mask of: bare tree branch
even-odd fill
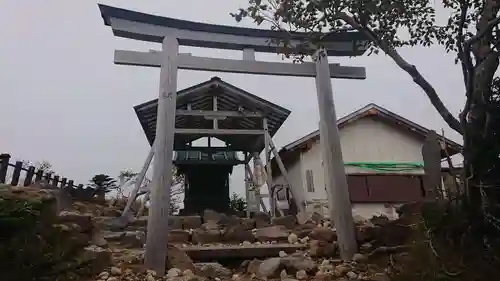
[[[382,40],[367,26],[362,25],[353,17],[341,11],[337,16],[359,31],[364,33],[371,40],[395,62],[398,66],[412,77],[415,83],[421,87],[424,91],[433,105],[445,121],[452,129],[463,135],[463,131],[460,122],[451,114],[442,101],[434,88],[421,74],[416,67],[408,62],[403,58],[399,54],[395,49]]]

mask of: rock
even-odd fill
[[[276,217],[272,218],[272,224],[275,225],[282,225],[286,227],[288,229],[294,229],[297,224],[297,219],[295,216],[291,215],[287,215],[287,216],[280,217]]]
[[[172,268],[167,271],[167,278],[177,277],[181,275],[181,270],[177,268]]]
[[[182,216],[181,219],[182,224],[182,228],[187,230],[188,229],[194,229],[199,228],[202,224],[202,218],[199,216]]]
[[[59,222],[64,223],[72,223],[77,224],[80,228],[82,232],[88,232],[92,230],[93,226],[92,218],[90,215],[86,214],[81,214],[73,212],[66,211],[62,211],[59,215],[58,218]]]
[[[195,268],[193,262],[189,256],[186,253],[175,246],[171,244],[167,244],[167,255],[166,268],[169,269],[173,268],[177,268],[181,270],[185,270],[189,269],[193,271],[194,273]]]
[[[182,273],[182,277],[183,276],[190,278],[194,277],[195,275],[193,271],[189,269],[186,270],[185,269]]]
[[[346,276],[350,279],[357,279],[358,275],[352,271],[348,271],[350,272],[347,272]]]
[[[203,227],[202,228],[195,229],[192,234],[192,242],[200,244],[205,244],[221,242],[222,238],[221,233],[219,229],[206,229],[211,225],[207,223],[202,226]],[[203,228],[204,225],[206,227],[204,228]]]
[[[240,219],[237,217],[233,215],[231,215],[229,216],[225,214],[221,214],[221,217],[219,221],[219,224],[226,227],[238,225],[240,224]]]
[[[322,223],[322,222],[324,219],[324,217],[320,214],[316,212],[311,213],[307,212],[301,212],[296,216],[299,224],[313,223],[316,225]]]
[[[213,263],[196,263],[195,266],[196,271],[198,275],[205,277],[211,278],[220,277],[227,277],[232,276],[232,271],[229,269],[216,262],[211,262]]]
[[[372,244],[367,242],[368,243],[363,243],[360,247],[360,251],[364,253],[367,253],[371,251],[373,247],[373,245]]]
[[[353,256],[352,260],[355,262],[359,262],[358,263],[366,261],[367,258],[362,254],[358,253],[357,253]]]
[[[391,281],[391,278],[385,273],[375,273],[371,278],[370,280],[373,281]]]
[[[370,225],[364,225],[356,227],[356,239],[360,242],[362,243],[371,241],[382,235],[380,235],[381,231],[381,227]]]
[[[307,279],[308,276],[307,275],[306,271],[302,270],[299,270],[298,272],[297,270],[296,277],[298,280],[303,280]]]
[[[303,238],[309,236],[313,229],[316,228],[316,224],[307,223],[307,224],[298,225],[292,232],[296,234],[299,238]]]
[[[208,209],[205,209],[203,215],[203,222],[209,222],[209,221],[217,223],[221,220],[221,214],[218,213],[212,210]]]
[[[330,243],[323,241],[316,240],[312,240],[309,244],[309,252],[311,256],[316,257],[330,257],[334,256],[336,252],[336,248],[337,248],[335,243]]]
[[[265,227],[257,229],[255,236],[257,240],[262,242],[267,241],[287,241],[289,235],[288,232],[284,226],[267,226],[269,227]]]
[[[376,226],[380,226],[382,227],[390,223],[390,222],[389,218],[383,215],[379,215],[381,216],[374,216],[369,220],[372,224]]]
[[[302,270],[306,271],[307,272],[312,272],[316,270],[317,268],[317,264],[311,259],[301,256],[286,256],[281,259],[281,264],[286,268],[288,272],[296,272]]]
[[[288,274],[286,270],[284,268],[280,273],[280,279],[284,279],[288,277]]]
[[[353,219],[356,225],[361,225],[366,224],[367,220],[367,219],[359,215],[355,215],[354,214]]]
[[[254,242],[255,238],[251,230],[245,230],[245,229],[242,224],[237,224],[237,225],[226,227],[226,228],[223,235],[222,240],[226,242],[241,243],[245,241],[252,242]]]
[[[99,279],[101,279],[105,280],[109,278],[110,275],[111,274],[105,271],[103,272],[102,272],[98,275]]]
[[[270,215],[266,213],[259,211],[258,211],[254,213],[253,218],[255,220],[256,226],[254,227],[258,228],[262,228],[270,225]]]
[[[287,255],[287,253],[283,251],[279,251],[279,257],[286,257]]]
[[[116,267],[111,267],[110,272],[112,275],[117,276],[121,275],[122,274],[122,270],[120,268]]]
[[[260,277],[264,277],[266,278],[271,277],[275,277],[277,276],[280,269],[281,262],[281,258],[277,257],[279,258],[270,258],[263,261],[260,265],[257,272],[257,276]]]
[[[254,260],[249,261],[247,266],[246,267],[246,272],[250,274],[257,274],[258,272],[258,270],[262,262],[263,261],[256,259],[252,259]]]
[[[169,231],[167,241],[170,243],[178,244],[187,243],[190,241],[190,235],[189,231],[180,229],[173,229]]]
[[[100,231],[95,231],[92,236],[91,240],[91,244],[101,247],[106,247],[108,243],[106,239],[104,238],[104,234]]]
[[[113,242],[117,242],[121,245],[125,247],[134,248],[142,248],[144,245],[146,237],[145,238],[145,233],[140,231],[125,231],[127,232],[110,233],[104,236],[104,238],[108,241]]]
[[[287,239],[290,244],[294,244],[298,242],[298,236],[296,234],[292,233],[289,234]]]
[[[341,265],[337,265],[334,270],[335,275],[340,277],[345,275],[345,274],[351,270],[350,267],[344,264],[339,264]]]
[[[120,280],[116,277],[113,276],[106,279],[102,279],[104,280],[109,281],[118,281]]]
[[[80,263],[85,265],[85,273],[94,275],[99,273],[106,269],[111,262],[111,253],[105,249],[94,245],[92,245],[85,248],[81,255],[78,259]]]
[[[241,220],[240,218],[240,223],[245,230],[251,230],[255,228],[256,226],[256,221],[254,219],[246,218],[242,218]]]
[[[328,228],[320,227],[316,227],[318,228],[313,229],[309,235],[310,238],[317,240],[328,242],[332,242],[337,240],[337,236],[336,232]]]

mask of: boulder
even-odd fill
[[[295,216],[291,215],[287,215],[287,216],[280,217],[276,217],[272,218],[272,224],[275,225],[282,225],[286,227],[288,229],[294,229],[297,224],[297,219]]]
[[[177,247],[171,244],[167,244],[167,255],[166,268],[169,269],[173,268],[177,268],[183,271],[188,269],[194,272],[195,268],[193,262],[189,256],[183,251]]]
[[[111,252],[98,246],[92,245],[84,248],[84,250],[78,259],[81,265],[85,265],[83,269],[87,275],[97,274],[101,272],[108,267],[111,263]]]
[[[304,224],[296,226],[294,230],[292,232],[296,234],[298,237],[299,238],[303,238],[307,236],[309,236],[313,229],[317,227],[317,225],[316,224],[308,223],[306,224]]]
[[[222,241],[222,238],[221,233],[219,229],[215,229],[197,228],[199,229],[195,229],[192,233],[192,242],[195,243],[202,244],[217,243]]]
[[[283,242],[288,240],[288,238],[289,234],[287,230],[284,226],[278,225],[280,226],[269,226],[257,229],[256,233],[255,234],[256,239],[261,242],[272,241],[281,241]]]
[[[254,219],[246,218],[241,218],[240,221],[240,223],[245,230],[251,230],[255,228],[256,226],[256,221]]]
[[[241,243],[245,241],[254,242],[255,238],[251,230],[246,230],[243,225],[239,224],[236,225],[227,227],[226,228],[223,232],[224,233],[222,239],[224,242],[235,243]]]
[[[258,211],[253,214],[253,219],[254,219],[256,224],[256,228],[261,228],[269,225],[270,223],[270,215],[266,213],[259,211]]]
[[[185,229],[194,229],[199,228],[202,224],[202,220],[200,216],[182,216],[181,218],[182,224],[182,228]]]
[[[169,231],[168,236],[168,242],[170,243],[179,244],[188,243],[190,240],[190,235],[189,231],[180,229],[173,229]]]
[[[369,242],[381,236],[380,234],[383,228],[369,224],[364,224],[366,225],[357,226],[356,229],[356,238],[359,243]]]
[[[312,240],[309,244],[309,254],[313,257],[332,257],[336,254],[337,247],[335,243],[330,243],[323,241],[316,240]]]
[[[332,242],[337,240],[337,236],[336,232],[331,229],[322,227],[317,227],[313,229],[309,235],[310,238],[317,240],[328,242]]]
[[[142,248],[145,242],[145,236],[144,232],[136,231],[126,231],[124,232],[114,232],[104,235],[104,238],[109,242],[117,242],[123,246],[125,247],[132,248]]]
[[[256,275],[259,277],[263,278],[267,278],[278,277],[281,270],[281,258],[277,257],[273,258],[271,258],[267,259],[260,263],[259,267],[258,267]]]
[[[324,221],[324,217],[320,214],[316,212],[311,213],[303,211],[296,215],[297,220],[299,224],[304,224],[313,223],[316,225],[320,224]]]
[[[256,259],[254,259],[250,261],[245,261],[243,264],[242,262],[242,267],[244,267],[246,268],[246,272],[250,274],[257,274],[258,272],[258,270],[262,262],[263,261]],[[246,263],[246,267],[244,264]]]
[[[204,277],[210,278],[223,277],[227,277],[232,276],[232,271],[218,263],[214,262],[210,262],[212,263],[196,263],[194,264],[197,276],[198,275]]]
[[[314,272],[317,268],[317,264],[312,259],[302,256],[294,255],[290,255],[292,256],[287,256],[282,258],[281,261],[282,265],[286,268],[287,272],[292,273],[294,273],[298,271],[303,270],[307,272]]]
[[[83,232],[88,232],[92,230],[93,228],[92,216],[87,214],[81,214],[73,212],[66,211],[62,211],[59,215],[58,217],[58,221],[62,223],[72,223],[77,224],[80,228],[82,233]]]

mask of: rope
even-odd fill
[[[423,163],[415,162],[346,162],[345,165],[350,166],[357,167],[362,169],[378,171],[385,172],[389,171],[390,172],[394,172],[409,171],[423,168],[424,167]]]

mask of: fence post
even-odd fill
[[[22,170],[22,164],[24,164],[20,161],[16,161],[16,163],[14,167],[14,171],[12,176],[11,185],[13,186],[17,186],[19,182],[20,175]]]
[[[32,180],[35,173],[35,167],[33,166],[29,166],[28,169],[27,174],[24,181],[24,186],[28,186],[32,184]]]
[[[53,186],[57,188],[58,186],[59,180],[59,176],[54,176],[53,182]]]
[[[48,182],[46,183],[50,184],[51,178],[51,174],[52,173],[48,172],[44,175],[44,179]]]
[[[62,189],[66,188],[67,180],[68,179],[63,177],[61,180],[61,187]]]
[[[0,154],[0,183],[5,183],[6,181],[7,170],[9,165],[9,161],[11,156],[8,154]]]
[[[43,170],[38,170],[36,173],[35,182],[40,181],[42,179],[43,175]]]

